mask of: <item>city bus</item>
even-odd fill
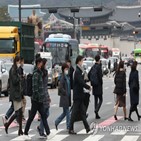
[[[134,58],[137,62],[141,64],[141,48],[136,48],[138,49],[134,49]]]
[[[109,50],[107,46],[101,45],[99,46],[100,50],[100,53],[103,58],[107,59],[109,56]]]
[[[87,46],[85,50],[84,55],[86,57],[90,57],[95,58],[95,56],[99,54],[100,56],[100,49],[98,44],[90,43],[91,44],[87,44]]]
[[[44,52],[51,52],[53,58],[52,62],[53,60],[53,66],[57,64],[58,65],[60,66],[63,62],[64,63],[67,59],[71,60],[73,66],[74,64],[75,66],[75,61],[77,56],[78,56],[79,53],[78,40],[74,39],[72,39],[70,35],[64,34],[52,34],[47,38],[46,38],[44,43],[43,44],[41,51]]]

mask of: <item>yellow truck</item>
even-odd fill
[[[26,63],[32,63],[34,60],[34,26],[30,24],[23,23],[17,22],[0,22],[0,60],[8,61],[12,61],[15,56],[18,55],[24,57]]]

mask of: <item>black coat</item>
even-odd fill
[[[138,71],[136,70],[135,71],[131,71],[130,73],[129,80],[130,96],[130,99],[131,105],[138,105],[139,103],[139,80]],[[136,92],[133,87],[133,84],[134,86],[133,81],[135,81],[138,87],[138,89]]]
[[[58,93],[60,96],[60,102],[59,106],[62,107],[67,107],[71,106],[71,89],[68,89],[68,86],[67,81],[64,75],[63,73],[60,79],[58,89]]]
[[[73,78],[74,68],[71,66],[69,70],[69,74],[70,80],[71,89],[73,89]]]
[[[124,70],[122,70],[117,73],[116,74],[114,80],[115,86],[114,93],[120,95],[124,95],[126,92],[126,75]]]
[[[95,63],[95,64],[90,71],[91,71],[90,80],[91,80],[91,84],[93,87],[93,95],[102,95],[103,93],[103,81],[102,76],[103,78],[102,71],[101,64]]]
[[[84,80],[83,71],[77,66],[74,74],[73,87],[73,98],[74,102],[76,100],[83,100],[84,98],[84,88],[89,89],[90,89],[90,86],[86,84]]]
[[[21,80],[18,72],[18,68],[14,66],[13,65],[9,72],[9,76],[10,88],[10,100],[13,101],[21,101],[22,99],[21,84]]]

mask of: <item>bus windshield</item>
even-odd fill
[[[47,42],[43,47],[43,51],[46,52],[51,52],[53,59],[53,64],[58,64],[66,62],[64,61],[67,60],[68,54],[68,50],[67,52],[68,48],[68,44],[66,43],[53,43]]]
[[[85,55],[86,57],[90,57],[94,58],[95,56],[99,54],[99,49],[86,49],[85,51]]]
[[[135,53],[136,58],[137,57],[141,57],[141,53]]]
[[[0,53],[15,53],[16,41],[15,43],[14,39],[0,39]]]

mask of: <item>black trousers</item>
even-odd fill
[[[31,101],[32,103],[30,114],[26,124],[24,134],[27,135],[28,135],[28,132],[31,124],[38,110],[39,114],[40,113],[43,123],[43,124],[45,128],[46,134],[49,134],[50,130],[49,131],[49,127],[47,123],[46,117],[45,114],[46,116],[43,103],[40,103],[35,101]]]
[[[84,106],[84,102],[80,100],[75,100],[77,101],[74,101],[72,110],[70,122],[70,126],[69,130],[73,130],[74,126],[74,122],[78,120],[76,119],[79,119],[80,117],[77,116],[81,116],[81,119],[82,119],[85,129],[89,129],[89,127],[86,117],[86,106]]]
[[[103,96],[101,95],[94,95],[95,105],[95,112],[98,113],[102,104],[103,100]]]

